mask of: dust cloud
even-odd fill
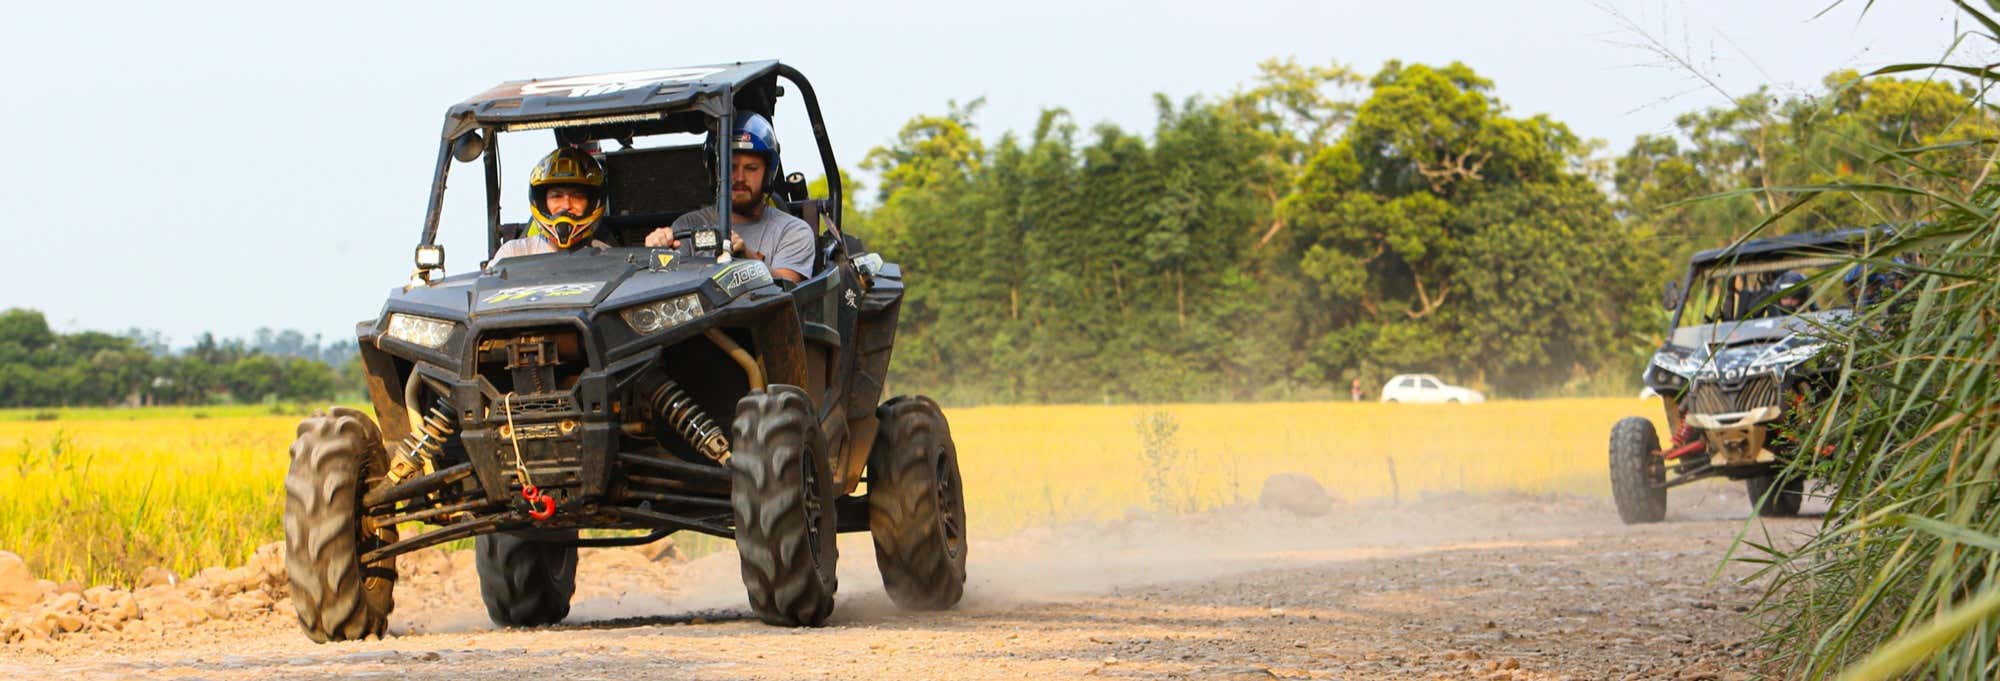
[[[1182,516],[1135,514],[1115,521],[1032,528],[1004,537],[981,540],[975,526],[963,611],[1000,611],[1087,596],[1114,594],[1123,589],[1319,563],[1381,559],[1459,548],[1517,546],[1558,539],[1569,543],[1595,534],[1623,532],[1609,499],[1551,496],[1446,494],[1398,503],[1374,499],[1335,505],[1327,515],[1309,518],[1247,504]],[[637,549],[584,550],[579,570],[578,589],[567,625],[709,621],[751,618],[740,581],[736,553],[727,550],[684,563],[650,561]],[[402,633],[464,632],[496,628],[485,615],[468,551],[450,556],[450,568],[407,576],[398,589],[398,608],[391,627]],[[869,536],[858,533],[841,535],[838,606],[830,625],[861,624],[899,616],[882,588]],[[1670,520],[1723,520],[1747,517],[1747,502],[1740,483],[1713,480],[1680,488],[1670,495]]]

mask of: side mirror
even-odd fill
[[[1678,309],[1683,301],[1683,294],[1678,281],[1668,281],[1665,286],[1662,302],[1663,306],[1666,310],[1671,311]]]
[[[460,162],[469,163],[480,158],[486,147],[486,141],[477,130],[467,132],[456,139],[453,144],[453,157]]]

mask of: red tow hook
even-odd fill
[[[536,485],[525,485],[522,489],[522,498],[529,503],[529,516],[536,521],[547,520],[555,514],[555,503],[552,497],[542,494]]]

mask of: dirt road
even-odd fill
[[[1024,534],[975,544],[967,601],[952,613],[907,614],[893,609],[882,592],[865,535],[843,541],[839,610],[827,628],[792,631],[762,626],[746,613],[732,553],[686,563],[654,563],[629,550],[586,553],[576,606],[565,626],[498,632],[486,621],[469,563],[434,554],[405,561],[391,639],[315,646],[296,631],[287,602],[268,615],[179,629],[71,636],[39,651],[0,647],[0,678],[182,678],[695,679],[874,678],[911,679],[1171,678],[1490,679],[1751,679],[1757,662],[1742,643],[1756,631],[1743,612],[1756,602],[1755,588],[1736,583],[1750,568],[1732,564],[1710,579],[1747,513],[1740,486],[1714,482],[1674,491],[1668,524],[1620,526],[1607,499],[1439,497],[1415,502],[1349,504],[1312,520],[1245,507],[1178,519],[1144,518]],[[1812,519],[1750,523],[1751,532],[1796,536],[1815,527]]]

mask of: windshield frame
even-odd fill
[[[1731,317],[1720,312],[1729,306],[1729,298],[1765,295],[1767,286],[1741,287],[1746,277],[1797,270],[1807,274],[1812,300],[1825,299],[1832,289],[1823,279],[1825,274],[1851,264],[1851,259],[1823,252],[1780,251],[1751,258],[1730,259],[1691,266],[1682,279],[1682,300],[1670,319],[1669,331],[1715,324],[1748,321],[1757,317]],[[1848,308],[1848,301],[1841,300],[1838,304],[1823,305],[1816,309],[1827,310]],[[1692,324],[1685,317],[1691,307],[1698,312]]]

